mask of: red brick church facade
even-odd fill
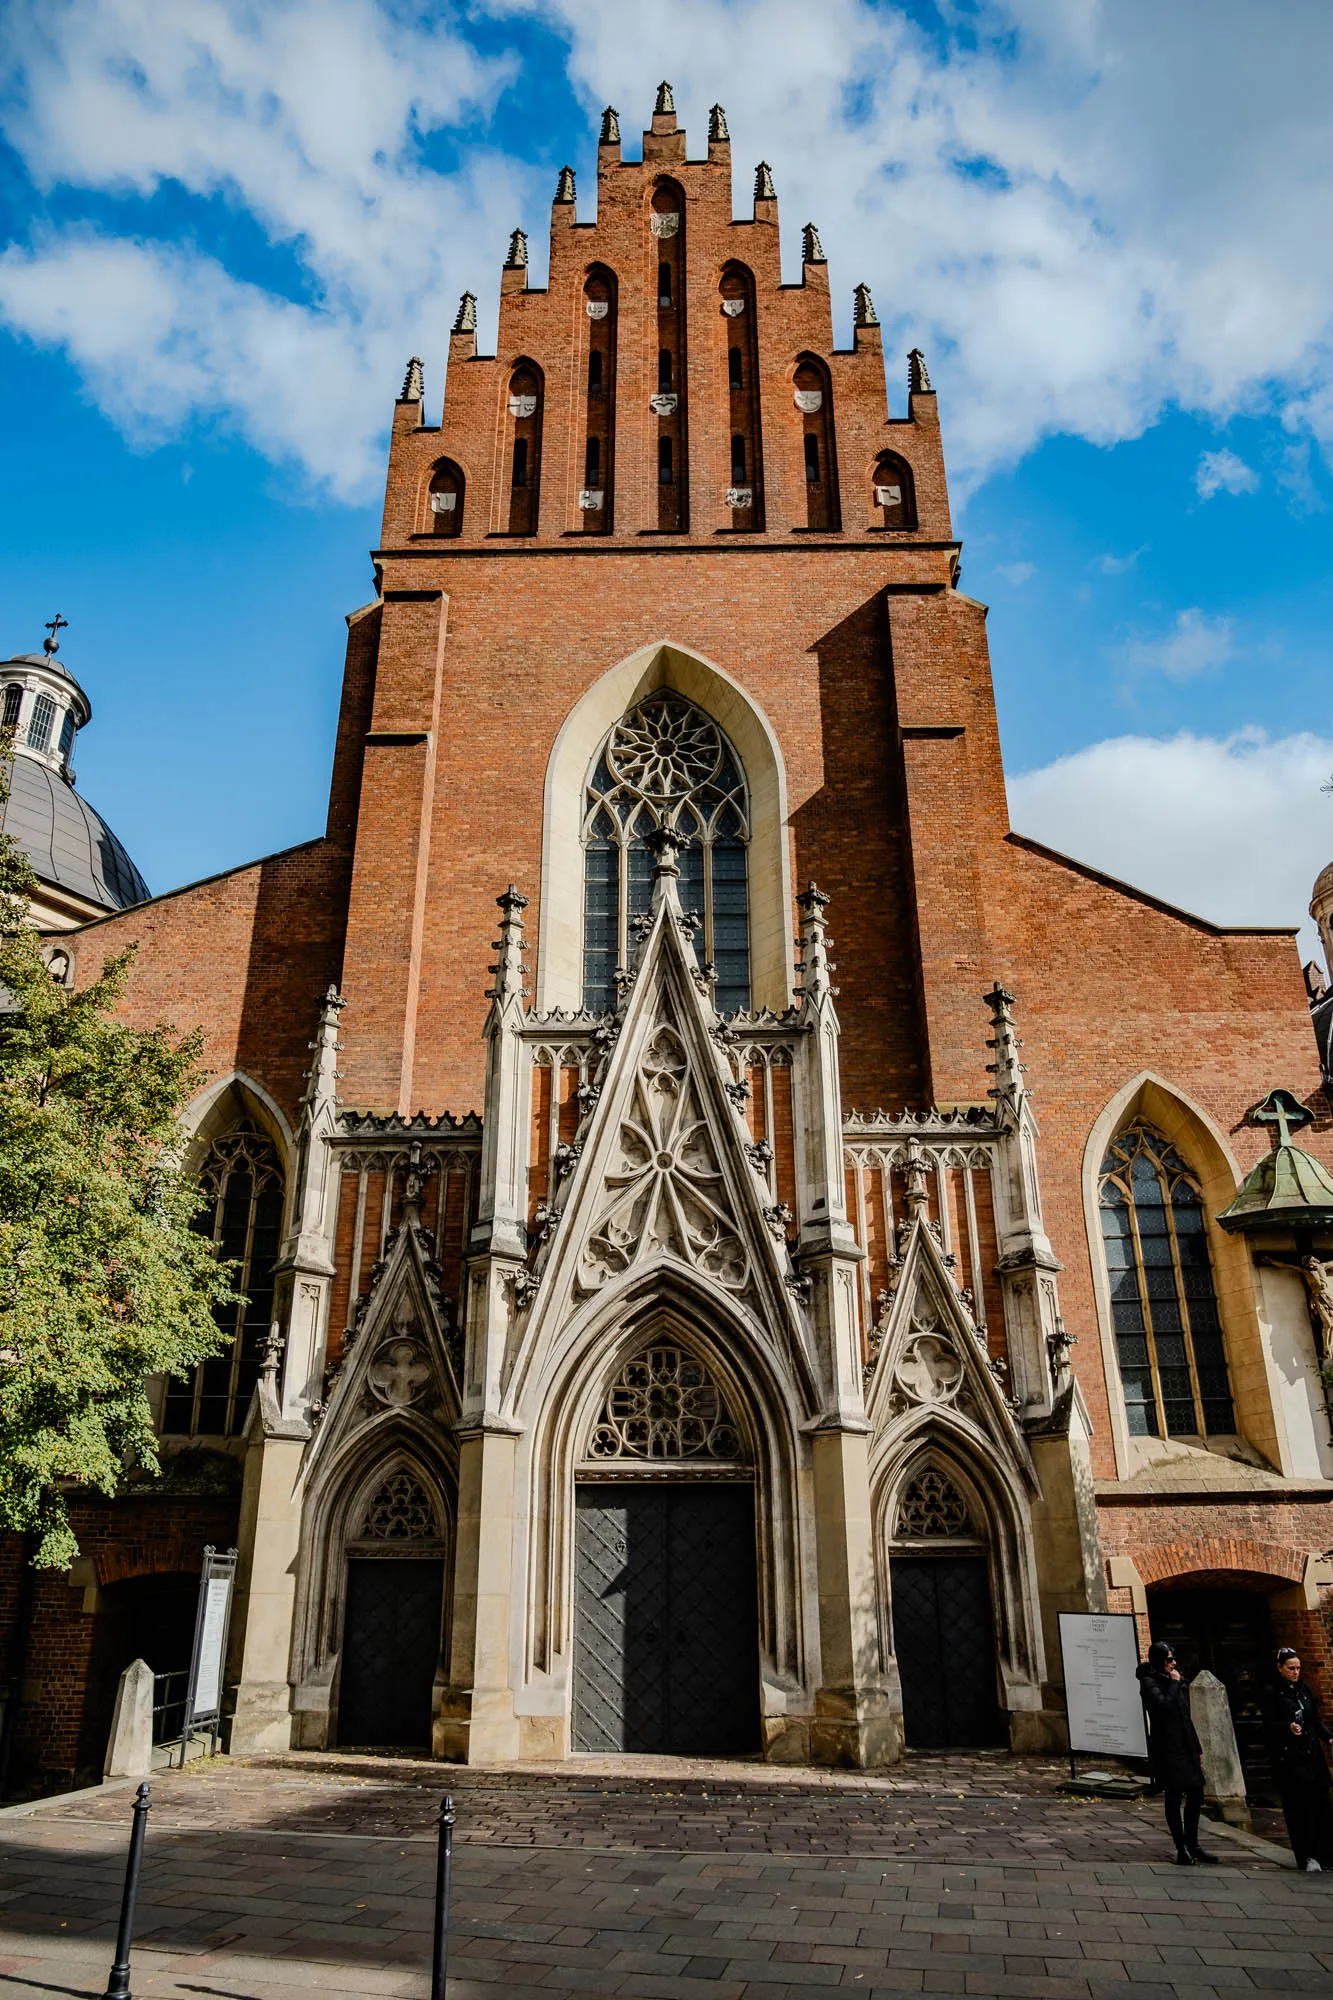
[[[760,167],[751,217],[734,221],[726,118],[714,111],[705,157],[691,160],[666,91],[635,160],[605,120],[593,223],[560,176],[546,288],[530,287],[521,233],[504,268],[496,354],[480,355],[469,297],[450,338],[442,420],[430,424],[416,362],[395,408],[375,601],[352,614],[327,829],[321,838],[64,934],[77,983],[134,941],[133,1013],[206,1031],[210,1086],[188,1121],[228,1254],[245,1255],[255,1309],[207,1380],[161,1390],[166,1483],[78,1509],[83,1554],[70,1578],[7,1576],[16,1769],[67,1777],[98,1763],[110,1689],[153,1577],[186,1583],[206,1539],[242,1550],[229,1677],[237,1748],[396,1740],[380,1688],[411,1684],[406,1740],[477,1761],[605,1748],[759,1750],[774,1758],[874,1763],[935,1741],[1061,1743],[1060,1610],[1130,1610],[1246,1693],[1265,1645],[1289,1638],[1326,1674],[1333,1475],[1317,1316],[1298,1258],[1329,1256],[1333,1216],[1264,1205],[1253,1179],[1279,1134],[1250,1115],[1278,1088],[1293,1098],[1292,1147],[1333,1165],[1317,1052],[1292,935],[1209,925],[1011,830],[986,646],[986,609],[961,589],[936,400],[920,355],[887,411],[880,326],[861,287],[851,349],[834,348],[827,263],[810,228],[797,281],[783,281],[773,182]],[[734,1597],[706,1656],[634,1638],[635,1596],[651,1624]],[[936,1699],[927,1686],[949,1629],[978,1634],[972,1677]],[[640,1583],[637,1550],[657,1551],[666,1582]]]

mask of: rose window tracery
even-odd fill
[[[389,1476],[374,1494],[367,1508],[362,1532],[363,1538],[373,1540],[433,1540],[439,1535],[435,1509],[430,1497],[418,1479],[406,1467]]]
[[[975,1533],[966,1500],[949,1476],[937,1467],[930,1467],[913,1477],[904,1490],[899,1505],[896,1533],[900,1539],[940,1538],[955,1539],[971,1536]]]
[[[745,1458],[739,1430],[729,1414],[721,1391],[701,1361],[674,1345],[654,1345],[625,1365],[608,1394],[588,1447],[590,1459],[708,1459],[718,1462],[737,1462]]]

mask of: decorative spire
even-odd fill
[[[908,379],[909,393],[931,392],[931,384],[923,354],[919,348],[915,348],[910,351],[908,358]]]
[[[338,1040],[340,1015],[346,1004],[335,985],[329,984],[319,1014],[316,1039],[308,1045],[313,1053],[313,1059],[308,1071],[303,1102],[312,1108],[335,1101],[337,1082],[341,1074],[337,1067],[337,1057],[342,1045]]]
[[[424,384],[422,363],[420,357],[414,356],[410,359],[405,375],[399,400],[403,402],[422,401],[424,396]]]
[[[767,161],[761,161],[755,171],[754,200],[776,200],[776,194],[771,169]]]
[[[502,1007],[511,1001],[521,1004],[525,989],[523,955],[525,941],[522,914],[529,900],[511,883],[506,892],[496,899],[501,912],[501,937],[492,943],[499,956],[496,964],[489,968],[495,976],[495,983],[488,996]]]
[[[576,187],[574,171],[570,166],[566,165],[561,168],[554,199],[557,204],[573,204],[576,199]]]
[[[621,137],[618,110],[608,105],[603,112],[599,141],[599,145],[620,145]]]
[[[659,85],[654,110],[654,116],[675,115],[676,110],[672,86],[664,80]]]
[[[455,321],[452,329],[453,333],[475,333],[477,329],[477,297],[469,291],[465,291],[461,296]]]
[[[986,1045],[995,1052],[995,1061],[987,1065],[988,1072],[995,1078],[995,1084],[987,1093],[1003,1109],[1015,1107],[1025,1091],[1023,1082],[1026,1066],[1020,1063],[1017,1053],[1021,1045],[1016,1035],[1012,1014],[1014,996],[997,982],[983,997],[990,1009],[992,1033]]]
[[[823,263],[827,262],[817,226],[812,222],[806,224],[803,231],[803,260],[805,264]]]
[[[857,285],[854,292],[854,325],[859,326],[877,326],[879,323],[869,288],[863,283]]]
[[[528,241],[526,233],[521,229],[516,229],[512,232],[504,269],[526,269],[528,265]]]
[[[709,118],[708,139],[709,143],[729,142],[729,131],[725,111],[719,103],[710,108]]]
[[[45,628],[49,635],[43,642],[43,650],[49,660],[59,653],[59,632],[68,628],[68,622],[58,612],[54,619],[46,622]]]
[[[796,900],[801,913],[802,993],[806,1009],[818,1006],[829,998],[833,991],[829,975],[832,970],[827,955],[828,940],[824,914],[830,899],[812,880]]]

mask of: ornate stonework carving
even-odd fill
[[[410,1405],[430,1379],[431,1369],[424,1347],[414,1335],[397,1329],[394,1335],[383,1343],[370,1361],[366,1377],[372,1392],[381,1401],[391,1407],[400,1408]]]
[[[660,1253],[678,1257],[734,1292],[747,1288],[751,1274],[750,1256],[729,1215],[724,1181],[683,1043],[671,1027],[659,1027],[644,1052],[620,1129],[618,1161],[605,1180],[610,1199],[594,1225],[579,1264],[579,1289],[588,1294],[635,1262]]]
[[[966,1501],[952,1480],[938,1467],[928,1467],[909,1481],[900,1500],[895,1535],[901,1539],[956,1539],[975,1535]]]
[[[413,1474],[405,1468],[387,1478],[369,1502],[363,1528],[363,1538],[373,1540],[432,1540],[437,1538],[439,1530],[434,1506],[428,1494]]]
[[[673,1459],[704,1458],[722,1462],[740,1461],[744,1456],[739,1430],[730,1417],[721,1392],[700,1360],[673,1345],[655,1345],[626,1365],[608,1395],[588,1447],[591,1459]]]
[[[961,1386],[964,1374],[964,1363],[951,1341],[930,1323],[917,1320],[913,1322],[913,1336],[904,1347],[896,1367],[896,1382],[911,1401],[919,1403],[951,1402]]]

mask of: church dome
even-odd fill
[[[8,773],[9,797],[0,808],[0,826],[23,849],[41,881],[108,910],[122,909],[148,899],[149,888],[119,839],[67,778],[40,761],[16,754]]]
[[[100,912],[123,909],[149,898],[149,888],[119,839],[75,788],[72,757],[76,733],[91,717],[91,703],[58,653],[58,632],[64,621],[57,618],[43,652],[18,655],[0,662],[0,727],[13,732],[13,750],[7,775],[8,798],[0,803],[0,827],[24,851],[44,888],[55,893],[50,910],[38,908],[52,899],[40,896],[33,905],[36,922],[51,917],[63,926]]]

